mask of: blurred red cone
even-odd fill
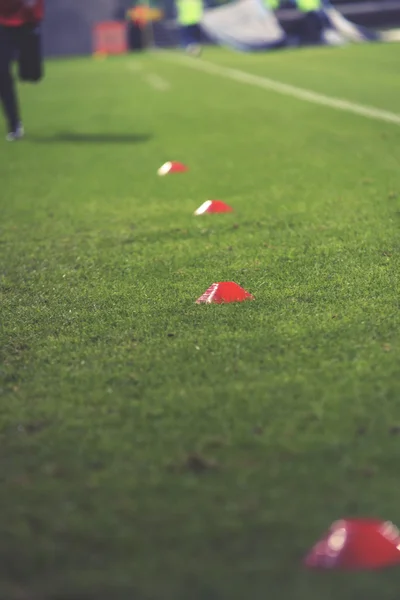
[[[158,169],[158,175],[163,176],[172,173],[180,173],[188,171],[188,167],[183,164],[179,162],[170,161],[165,163]]]
[[[220,282],[212,284],[200,298],[196,302],[197,304],[204,303],[215,303],[219,304],[221,303],[240,302],[249,299],[254,299],[254,296],[253,296],[237,284],[233,282]]]
[[[193,214],[197,216],[207,213],[224,213],[233,211],[232,207],[223,202],[219,200],[208,200],[202,204]]]
[[[325,537],[314,546],[304,560],[304,565],[310,568],[329,569],[377,569],[400,564],[400,534],[396,527],[390,522],[386,522],[374,519],[356,519],[352,520],[341,520],[334,523]]]

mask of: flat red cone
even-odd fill
[[[165,163],[158,169],[158,175],[162,176],[173,173],[180,173],[188,171],[188,167],[183,164],[179,162],[170,161]]]
[[[303,562],[306,567],[319,569],[377,569],[400,564],[400,534],[398,530],[392,523],[373,519],[357,519],[353,520],[341,520],[334,523],[325,537],[314,546]]]
[[[220,304],[222,303],[239,302],[250,299],[254,299],[254,296],[249,293],[237,284],[233,282],[219,282],[211,285],[201,297],[197,299],[196,304],[205,303],[209,304],[213,303]]]
[[[225,213],[233,211],[232,207],[223,202],[219,200],[208,200],[202,204],[193,214],[197,216],[207,213]]]

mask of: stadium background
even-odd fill
[[[63,56],[84,55],[92,53],[92,29],[97,21],[124,20],[126,12],[134,3],[130,0],[70,0],[66,4],[64,0],[53,0],[48,3],[46,19],[44,25],[44,51],[46,56]],[[345,16],[360,25],[380,27],[400,26],[400,0],[378,0],[374,2],[366,2],[362,0],[334,0],[333,4],[339,7]],[[173,0],[152,0],[150,5],[162,7],[165,17],[165,21],[154,24],[155,43],[161,46],[174,44],[176,40],[174,19],[175,13]],[[296,11],[287,4],[282,10],[280,15],[283,20],[290,21],[296,18]]]

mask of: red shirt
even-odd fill
[[[31,23],[34,23],[42,20],[44,15],[44,0],[32,0],[32,2],[24,2],[24,0],[0,0],[0,25],[16,27]]]

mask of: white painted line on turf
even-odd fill
[[[157,55],[164,59],[176,63],[180,63],[186,66],[208,73],[213,74],[242,83],[255,86],[289,96],[294,98],[363,116],[367,118],[378,120],[400,125],[400,115],[384,110],[321,94],[302,88],[265,77],[249,73],[239,70],[222,66],[199,59],[196,59],[165,53]]]
[[[169,90],[171,86],[170,86],[169,82],[164,79],[161,77],[155,74],[149,73],[151,74],[146,75],[145,79],[149,85],[158,91],[165,91]]]

